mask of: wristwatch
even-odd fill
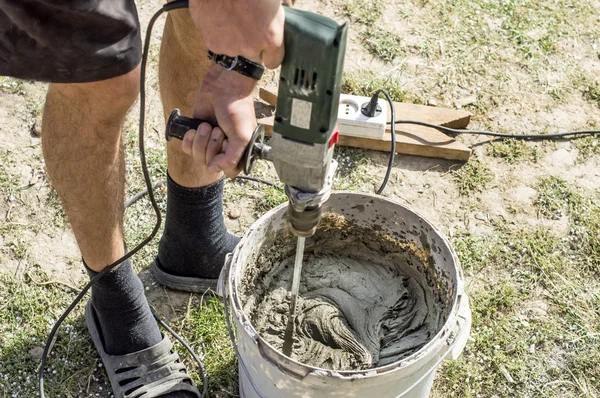
[[[259,81],[264,73],[264,66],[249,60],[242,56],[230,57],[224,54],[216,54],[209,50],[207,52],[209,59],[227,70],[235,71],[243,75]]]

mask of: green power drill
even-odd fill
[[[338,140],[337,121],[341,83],[347,36],[347,25],[340,25],[328,18],[313,13],[285,7],[286,16],[284,36],[285,56],[282,62],[274,127],[270,146],[263,144],[264,126],[258,125],[241,161],[241,166],[246,174],[250,173],[256,159],[265,159],[273,162],[279,178],[285,185],[285,191],[289,199],[288,216],[292,232],[298,237],[292,292],[291,310],[283,348],[284,355],[291,355],[292,338],[305,238],[313,235],[320,221],[322,206],[329,197],[337,164],[333,157],[334,147]],[[167,124],[166,133],[167,141],[174,137],[181,139],[189,129],[196,129],[202,121],[179,116],[179,110],[174,110]]]

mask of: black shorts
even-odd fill
[[[141,60],[141,42],[138,16],[134,0],[0,0],[0,76],[11,76],[19,78],[61,83],[88,82],[102,80],[121,75],[133,70]]]

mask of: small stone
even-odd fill
[[[532,354],[536,353],[535,352],[535,343],[532,343],[529,348],[529,352]]]
[[[537,300],[524,305],[524,309],[530,317],[537,318],[543,317],[547,315],[549,310],[549,307],[547,303],[541,300]]]
[[[473,95],[465,98],[462,98],[458,100],[455,102],[457,106],[462,107],[473,104],[477,102],[477,96]]]
[[[437,107],[438,105],[438,103],[436,99],[432,98],[431,98],[427,100],[427,104],[428,106]]]
[[[487,218],[485,214],[481,212],[475,212],[474,215],[475,218],[481,221],[487,221]]]
[[[513,384],[514,384],[514,379],[513,379],[508,371],[505,366],[501,365],[499,368],[501,372],[504,376],[508,382],[508,383]]]
[[[32,127],[32,129],[31,131],[33,135],[37,137],[41,137],[42,130],[42,115],[38,115]]]
[[[32,348],[29,351],[30,358],[35,361],[40,361],[42,357],[44,349],[42,347],[36,346]]]
[[[228,216],[231,219],[237,219],[241,216],[241,212],[238,208],[234,208],[230,210],[229,209]]]

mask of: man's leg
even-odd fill
[[[160,53],[159,76],[160,91],[166,120],[174,108],[179,108],[184,116],[192,116],[192,108],[195,97],[211,64],[207,56],[207,49],[191,19],[187,8],[169,13],[165,24]],[[196,187],[208,185],[221,179],[223,173],[208,173],[205,166],[194,163],[191,157],[182,152],[180,140],[172,140],[167,144],[168,156],[168,170],[171,177],[181,185],[187,187]]]
[[[92,270],[99,271],[122,256],[124,252],[122,229],[125,173],[122,145],[121,126],[128,110],[137,96],[139,68],[128,74],[99,82],[76,84],[50,84],[43,114],[43,124],[42,145],[48,173],[65,209],[86,264]]]
[[[204,165],[197,164],[181,150],[181,140],[172,140],[167,144],[168,158],[168,200],[164,234],[160,241],[158,258],[153,270],[158,280],[162,282],[157,272],[157,267],[170,274],[179,276],[215,280],[218,276],[226,255],[234,248],[238,240],[227,232],[222,215],[223,180],[222,173],[209,173]],[[210,66],[205,47],[189,15],[188,10],[179,10],[168,14],[162,41],[160,57],[159,80],[165,118],[169,115],[174,108],[179,108],[184,115],[192,117],[192,106],[197,92]],[[189,281],[202,291],[207,285],[202,280],[197,279]],[[186,289],[174,283],[171,287]]]
[[[91,277],[124,255],[123,225],[125,169],[121,127],[127,112],[137,97],[139,89],[139,67],[127,74],[100,82],[77,84],[51,84],[47,95],[43,121],[42,144],[47,171],[62,202]],[[142,283],[131,266],[130,261],[125,261],[105,275],[93,285],[91,303],[102,338],[103,349],[110,355],[122,355],[135,353],[161,343],[162,336],[146,300]],[[182,391],[183,387],[171,386],[174,391],[160,395],[165,398],[189,398],[199,396],[195,393]]]
[[[128,110],[137,97],[139,82],[139,67],[127,74],[100,82],[76,84],[50,84],[44,110],[42,144],[47,171],[62,202],[86,264],[92,275],[124,255],[123,214],[125,172],[121,126]],[[96,283],[92,289],[92,302],[98,316],[105,342],[105,349],[110,354],[119,355],[138,351],[160,342],[162,337],[148,307],[141,282],[133,270],[129,262],[125,262]]]

